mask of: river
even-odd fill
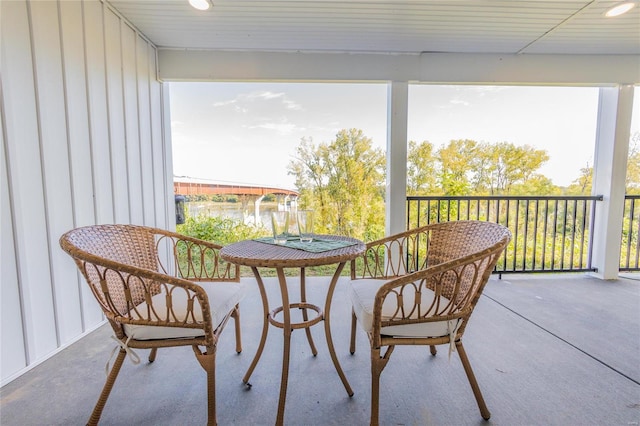
[[[253,203],[243,211],[242,203],[214,202],[208,202],[189,202],[185,203],[185,208],[187,215],[194,217],[201,215],[210,216],[219,216],[232,219],[246,223],[255,223]],[[279,210],[276,202],[260,203],[259,212],[259,219],[261,225],[270,229],[270,220],[271,212]]]

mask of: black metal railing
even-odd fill
[[[626,195],[624,208],[623,219],[622,240],[620,258],[620,271],[640,271],[640,240],[639,236],[640,232],[640,195]]]
[[[437,222],[455,220],[479,220],[496,222],[507,226],[512,232],[512,239],[495,269],[495,273],[570,272],[583,272],[596,270],[591,263],[593,226],[595,213],[595,203],[602,200],[603,196],[407,196],[407,229]]]

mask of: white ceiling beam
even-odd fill
[[[216,51],[204,50],[159,49],[159,79],[166,81],[402,81],[452,84],[459,83],[544,84],[581,85],[640,84],[640,55],[542,55],[439,53],[424,53],[420,55],[402,54],[330,53]]]

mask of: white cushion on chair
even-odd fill
[[[350,282],[349,292],[355,314],[359,322],[366,332],[371,332],[373,328],[373,311],[376,294],[379,288],[390,281],[377,279],[358,279]],[[460,319],[448,320],[381,327],[381,335],[401,337],[438,337],[451,335],[459,328]],[[389,294],[384,301],[382,309],[382,319],[391,319],[397,308],[397,300],[394,294]],[[421,292],[421,306],[426,310],[431,304],[435,296],[433,291],[423,288]],[[410,287],[405,287],[404,304],[408,311],[414,306],[414,299],[413,294],[406,294]],[[440,312],[450,301],[440,295]],[[409,318],[418,318],[417,313],[413,312]]]
[[[243,284],[236,282],[201,282],[200,284],[207,293],[211,312],[212,324],[214,329],[222,322],[228,313],[232,311],[245,295],[247,289]],[[124,324],[124,332],[128,336],[138,340],[145,340],[198,337],[204,335],[203,329],[195,328],[170,327]],[[187,311],[187,293],[181,288],[174,288],[172,295],[172,301],[173,311],[178,320],[184,319]],[[166,293],[160,293],[152,297],[152,303],[155,311],[163,321],[166,317]],[[199,303],[195,300],[193,309],[195,320],[201,322],[203,318]],[[146,320],[147,304],[144,302],[136,307]],[[151,319],[156,319],[153,313]],[[135,311],[131,314],[135,316]]]

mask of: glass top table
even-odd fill
[[[226,246],[219,251],[222,259],[235,264],[251,267],[259,288],[263,307],[263,326],[261,340],[253,360],[243,379],[244,383],[250,386],[249,380],[263,352],[270,324],[283,330],[284,338],[283,359],[279,401],[276,424],[281,426],[284,422],[284,415],[288,378],[291,334],[294,329],[304,329],[313,355],[317,356],[317,352],[309,328],[323,320],[327,346],[335,368],[343,384],[348,395],[352,397],[353,393],[336,356],[331,334],[330,315],[332,297],[339,277],[346,263],[363,254],[367,248],[362,241],[347,237],[328,235],[319,235],[313,238],[318,246],[325,242],[319,253],[290,247],[299,244],[277,245],[262,241],[246,240]],[[324,304],[324,310],[306,301],[305,276],[306,267],[336,264],[337,266],[329,285]],[[282,300],[282,305],[270,311],[269,304],[264,284],[259,272],[259,268],[274,268],[277,273]],[[300,268],[300,301],[291,304],[284,269],[288,268]],[[302,313],[302,322],[292,322],[290,309],[300,309]],[[309,319],[309,311],[313,311],[316,315]],[[277,317],[281,312],[283,320],[279,321]],[[341,247],[331,248],[336,245],[345,245]]]

